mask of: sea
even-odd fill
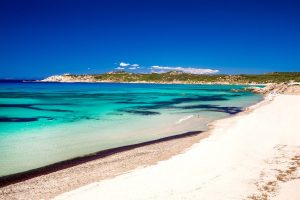
[[[144,84],[122,83],[54,83],[32,82],[12,82],[0,82],[0,177],[27,171],[66,160],[91,154],[99,151],[153,140],[194,131],[206,131],[210,122],[236,114],[261,100],[263,96],[244,91],[245,85],[203,85],[181,84]]]

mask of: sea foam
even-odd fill
[[[186,116],[179,119],[176,123],[177,124],[183,123],[182,122],[187,120],[193,117],[195,115],[188,115],[190,116]]]

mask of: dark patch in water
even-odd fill
[[[105,117],[104,119],[98,116],[87,116],[88,114],[87,112],[87,115],[81,115],[79,116],[75,115],[71,115],[67,117],[64,117],[62,118],[64,122],[71,122],[69,123],[77,122],[83,120],[105,120]]]
[[[118,111],[129,113],[131,114],[146,115],[157,115],[161,113],[152,111],[140,110],[127,110],[123,109]]]
[[[189,109],[204,109],[209,111],[222,112],[227,113],[233,115],[231,114],[236,114],[244,110],[242,109],[244,108],[238,107],[229,107],[214,105],[202,104],[204,105],[195,105],[179,107],[176,108]]]
[[[223,96],[227,96],[225,95],[203,96],[196,95],[192,95],[189,97],[174,98],[168,101],[146,102],[138,101],[140,102],[128,101],[120,101],[117,103],[128,104],[141,104],[143,105],[133,106],[129,107],[125,109],[120,109],[117,111],[121,112],[144,115],[156,115],[161,113],[153,111],[151,110],[162,109],[178,108],[177,105],[182,103],[186,103],[202,101],[223,101],[228,99]],[[231,108],[226,109],[225,107],[211,106],[213,107],[205,108],[213,111],[222,112],[222,111],[230,114],[233,113],[238,112],[237,109]],[[197,109],[195,108],[190,108],[178,107],[184,109]],[[204,108],[203,106],[202,109]]]
[[[227,96],[233,97],[240,96],[244,96],[241,94],[231,94]]]
[[[30,122],[37,121],[42,118],[48,119],[49,120],[53,120],[53,118],[49,117],[37,117],[27,118],[11,117],[0,117],[0,122]]]
[[[14,118],[4,117],[0,117],[0,122],[29,122],[38,121],[38,118],[16,118],[18,117]]]
[[[100,120],[100,118],[99,117],[95,117],[83,116],[85,117],[81,117],[78,119],[92,120]]]
[[[145,102],[144,104],[151,104],[149,105],[145,105],[132,107],[138,110],[144,110],[159,109],[176,108],[175,105],[177,104],[194,102],[203,101],[223,101],[228,99],[222,96],[224,95],[206,96],[197,96],[197,95],[192,97],[174,98],[169,101],[160,101],[148,103]]]
[[[119,101],[114,103],[123,104],[149,104],[149,102],[145,102],[137,101],[139,102],[135,101]]]
[[[111,113],[106,114],[108,115],[125,115],[123,113],[115,112],[111,112]],[[122,111],[121,110],[121,112],[122,112]]]
[[[43,106],[47,105],[45,106],[52,105],[50,106],[57,105],[61,105],[59,104],[0,104],[0,107],[5,108],[11,107],[18,108],[22,108],[36,110],[46,111],[59,112],[74,112],[70,110],[60,109],[48,109],[36,107],[34,106]]]
[[[223,96],[225,95],[215,95],[213,96],[200,96],[190,97],[178,98],[174,98],[172,101],[175,103],[189,102],[202,101],[223,101],[228,99]]]

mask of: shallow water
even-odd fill
[[[246,107],[259,101],[263,97],[247,92],[232,93],[230,89],[240,89],[246,86],[226,85],[178,85],[156,84],[131,84],[109,83],[0,83],[0,176],[18,173],[64,160],[115,147],[147,141],[190,131],[199,131],[207,129],[207,123],[240,112]]]

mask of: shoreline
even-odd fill
[[[269,102],[265,95],[262,100],[253,105],[246,108],[241,112],[231,116],[211,122],[207,125],[208,130],[204,132],[197,131],[193,132],[189,132],[177,135],[146,142],[120,147],[106,150],[85,156],[64,161],[33,170],[13,175],[6,176],[0,178],[0,199],[8,199],[15,196],[10,196],[11,191],[18,190],[17,194],[13,194],[20,197],[27,196],[29,199],[28,191],[21,189],[28,186],[39,195],[35,198],[41,198],[48,199],[91,183],[95,181],[103,180],[115,177],[139,168],[154,165],[161,161],[169,159],[172,157],[183,153],[202,140],[210,135],[212,130],[216,129],[215,125],[220,120],[241,116],[253,111],[253,110],[261,105]],[[96,178],[83,178],[86,179],[78,184],[59,183],[57,182],[47,190],[50,190],[56,188],[63,188],[62,190],[51,192],[43,192],[46,186],[41,185],[41,181],[53,182],[53,179],[65,179],[69,176],[75,179],[74,174],[79,174],[83,171],[82,168],[88,168],[91,163],[101,161],[106,162],[106,166],[112,164],[105,159],[113,159],[123,155],[137,156],[141,158],[136,162],[131,163],[129,168],[123,167],[131,161],[121,159],[118,161],[120,166],[117,173],[112,172],[108,172],[104,177],[96,175]],[[66,187],[60,187],[64,184],[69,185]],[[162,151],[156,150],[166,148]],[[147,157],[151,158],[149,162]],[[77,177],[79,180],[83,177]],[[141,161],[142,158],[146,161]],[[89,170],[86,171],[88,174]]]
[[[143,147],[150,145],[183,138],[196,136],[205,133],[202,131],[191,131],[193,132],[188,132],[180,134],[165,137],[157,139],[139,143],[123,146],[113,148],[100,151],[82,156],[73,158],[48,165],[41,167],[18,173],[4,176],[0,177],[0,190],[2,186],[3,187],[37,177],[55,172],[82,164],[109,156],[113,156],[115,154],[120,153],[138,148]]]
[[[33,172],[25,172],[19,177],[10,176],[7,180],[0,181],[0,199],[46,199],[50,199],[58,195],[75,189],[91,183],[97,180],[104,180],[128,173],[133,170],[153,165],[161,161],[166,160],[173,156],[183,152],[202,139],[208,136],[208,132],[189,132],[186,133],[156,140],[127,146],[113,149],[114,152],[108,151],[101,155],[89,155],[89,157],[76,158],[76,159],[54,164],[55,169],[48,169],[49,166],[41,169],[33,170]],[[35,194],[33,198],[32,193]]]

